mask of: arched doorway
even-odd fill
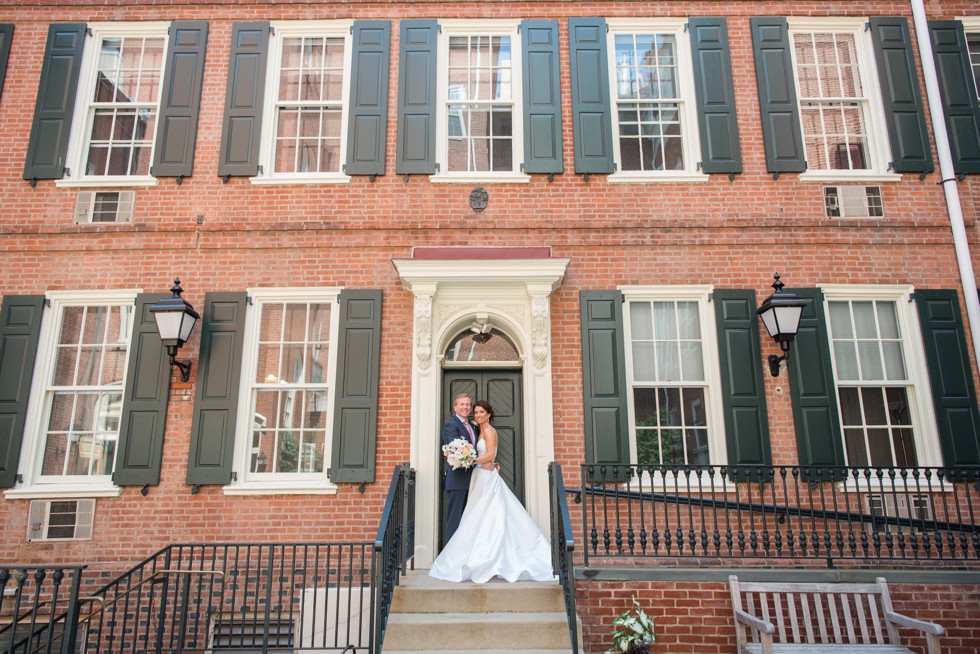
[[[508,366],[492,361],[445,361],[454,341],[476,325],[481,333],[486,320],[508,338],[519,354],[519,375],[523,438],[522,457],[525,507],[541,529],[547,533],[549,514],[547,463],[554,459],[553,412],[550,335],[550,295],[559,287],[569,260],[550,257],[547,248],[433,248],[416,248],[414,258],[392,260],[401,280],[414,299],[411,394],[410,462],[416,469],[416,566],[428,567],[438,551],[440,540],[440,511],[444,470],[437,446],[441,429],[449,413],[443,376],[454,367],[505,372]]]
[[[453,399],[463,392],[475,400],[486,400],[494,410],[493,425],[499,437],[497,457],[501,476],[520,501],[525,504],[525,459],[523,394],[522,389],[522,363],[517,348],[506,334],[490,326],[489,321],[483,320],[453,338],[443,356],[442,415],[447,420],[453,415]],[[439,543],[443,542],[443,531],[445,520],[445,497],[442,493],[440,508]],[[436,455],[441,466],[441,455],[437,446]]]

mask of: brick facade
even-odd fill
[[[120,572],[165,545],[176,542],[353,540],[373,538],[393,467],[416,456],[411,447],[414,303],[391,260],[412,259],[414,247],[550,248],[550,257],[570,259],[560,287],[550,295],[549,357],[552,388],[554,459],[570,468],[585,460],[579,292],[630,285],[712,284],[717,288],[753,289],[761,302],[777,270],[792,288],[831,284],[893,285],[957,289],[966,316],[939,170],[880,184],[884,218],[827,219],[820,182],[802,182],[795,173],[774,177],[766,170],[749,18],[753,16],[911,16],[908,2],[868,1],[832,5],[792,0],[780,2],[453,2],[346,2],[114,1],[97,3],[39,0],[5,2],[0,22],[14,23],[15,30],[0,103],[0,296],[97,289],[134,289],[163,293],[179,275],[188,301],[201,310],[207,292],[268,288],[332,287],[383,290],[376,479],[360,492],[357,484],[339,484],[336,494],[228,495],[219,484],[192,489],[185,482],[199,364],[200,327],[179,354],[195,361],[190,383],[172,379],[159,486],[122,488],[117,497],[99,497],[92,541],[26,542],[28,500],[0,499],[0,561],[27,563],[84,562],[101,574]],[[79,190],[42,179],[34,187],[22,178],[48,27],[53,22],[173,21],[208,20],[209,32],[193,174],[178,184],[170,177],[137,189],[132,224],[75,224],[72,219]],[[703,182],[610,183],[604,175],[574,174],[568,17],[681,17],[726,15],[744,171],[733,178],[717,173]],[[256,184],[240,176],[224,182],[217,174],[232,27],[236,21],[334,20],[392,20],[386,174],[377,178],[353,177],[345,184]],[[528,183],[434,183],[425,175],[395,175],[400,20],[424,17],[444,19],[550,19],[559,21],[564,174],[530,176]],[[609,620],[625,608],[632,592],[663,611],[654,615],[662,637],[656,650],[697,654],[734,651],[734,633],[726,587],[719,583],[649,582],[581,582],[578,597],[588,651],[604,650]],[[976,587],[900,584],[895,590],[896,610],[945,624],[949,654],[980,650],[980,622]],[[795,464],[798,459],[790,394],[785,376],[764,378],[773,464]],[[971,175],[956,183],[972,248],[977,250],[980,180]],[[975,2],[927,2],[930,20],[979,15]],[[469,194],[476,185],[486,186],[490,203],[480,214],[470,209]],[[968,344],[974,384],[980,379],[974,350]],[[762,334],[763,357],[779,348]]]

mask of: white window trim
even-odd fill
[[[243,338],[244,346],[239,395],[239,410],[235,427],[234,461],[238,479],[223,487],[224,495],[319,494],[336,494],[337,486],[330,481],[327,474],[331,464],[337,357],[337,342],[340,318],[338,307],[339,296],[342,289],[338,287],[317,287],[303,288],[293,287],[289,288],[248,288],[247,292],[251,305],[247,310]],[[331,304],[329,361],[326,376],[328,383],[326,400],[328,409],[325,424],[324,469],[317,479],[302,478],[295,480],[295,474],[288,473],[275,477],[270,472],[267,480],[248,479],[250,461],[252,428],[250,416],[252,384],[256,366],[257,350],[255,343],[259,332],[262,302],[286,302],[290,301],[319,302]]]
[[[522,78],[522,41],[519,29],[519,21],[498,19],[488,20],[449,19],[441,21],[437,49],[438,75],[437,81],[436,160],[439,167],[438,172],[428,177],[432,183],[529,183],[530,176],[520,171],[524,161],[523,87]],[[512,74],[511,78],[512,92],[511,103],[513,107],[512,130],[513,166],[512,171],[480,171],[474,172],[448,171],[448,113],[445,109],[448,99],[449,37],[458,35],[479,36],[509,36],[511,40]]]
[[[68,150],[65,161],[69,174],[55,182],[56,187],[71,188],[98,187],[126,187],[155,186],[160,182],[151,175],[89,176],[84,174],[86,153],[85,145],[92,126],[88,109],[94,90],[97,66],[99,57],[98,46],[103,37],[160,36],[164,41],[163,63],[157,101],[157,116],[155,130],[159,129],[160,121],[161,100],[164,92],[163,75],[166,69],[169,52],[168,33],[170,22],[129,22],[91,23],[86,26],[91,33],[86,37],[82,58]],[[150,156],[151,166],[155,153],[157,132],[154,131]]]
[[[865,96],[869,100],[865,117],[871,166],[868,170],[839,171],[816,169],[809,169],[799,174],[800,181],[822,183],[830,182],[845,183],[870,182],[884,183],[901,181],[903,175],[891,171],[888,167],[891,156],[890,146],[875,57],[870,33],[864,30],[869,18],[865,17],[853,18],[836,17],[832,18],[788,17],[790,53],[793,70],[793,77],[797,98],[797,110],[802,112],[799,99],[801,95],[797,62],[793,44],[795,34],[818,31],[833,32],[848,32],[853,34],[858,65]]]
[[[42,481],[40,473],[43,454],[43,421],[47,414],[47,391],[55,350],[52,346],[57,336],[63,308],[67,306],[86,304],[117,305],[135,305],[135,300],[141,289],[90,291],[48,291],[45,296],[51,305],[42,314],[38,352],[32,378],[32,392],[29,400],[18,470],[22,471],[23,481],[3,493],[6,499],[45,499],[91,497],[112,497],[120,495],[121,489],[112,482],[112,475],[102,476],[85,481],[73,476],[69,481],[62,477],[56,481]],[[128,368],[131,350],[127,348],[126,371]]]
[[[895,303],[899,327],[901,331],[909,384],[909,403],[918,463],[922,467],[943,467],[943,463],[934,408],[932,403],[931,390],[921,331],[914,304],[910,298],[914,291],[913,285],[860,285],[818,284],[824,296],[825,308],[832,301],[891,301]],[[836,400],[838,375],[831,345],[831,362],[834,378]],[[828,310],[826,324],[828,345],[832,343],[833,334]],[[843,419],[838,410],[839,424],[843,434]],[[857,487],[853,481],[848,481],[848,487]]]
[[[260,139],[259,161],[262,171],[257,175],[249,178],[252,185],[265,185],[344,184],[350,182],[351,177],[343,172],[343,166],[346,160],[349,119],[349,105],[352,65],[352,20],[332,20],[328,21],[283,21],[271,23],[272,30],[270,34],[264,103],[264,116]],[[342,113],[340,147],[341,166],[338,172],[274,173],[275,149],[275,140],[277,121],[276,109],[282,52],[282,44],[285,37],[322,36],[344,39],[344,69],[341,102]]]
[[[659,19],[607,18],[607,37],[608,65],[607,82],[609,86],[611,123],[614,157],[616,172],[607,176],[607,181],[611,183],[654,182],[667,183],[681,182],[700,183],[709,181],[710,176],[699,171],[698,165],[702,160],[690,38],[685,31],[687,17],[683,18]],[[678,81],[680,89],[682,145],[686,168],[681,171],[626,171],[622,170],[616,90],[615,35],[620,34],[649,33],[672,34],[677,45]]]
[[[630,441],[630,461],[637,461],[637,446],[635,424],[635,409],[632,390],[634,383],[631,346],[632,340],[629,310],[629,303],[635,301],[697,301],[699,308],[703,361],[705,372],[706,401],[710,404],[706,412],[710,458],[709,467],[717,468],[727,465],[727,448],[721,387],[720,364],[716,345],[718,337],[711,297],[714,287],[710,285],[680,285],[676,286],[619,286],[618,290],[624,294],[624,330],[625,368],[628,388],[627,399]],[[651,484],[656,488],[673,487],[675,483],[674,474],[656,475],[652,480],[645,472],[642,476],[643,485],[649,488]],[[729,485],[728,481],[716,480],[715,488],[719,491],[725,491]],[[687,477],[675,481],[681,488],[687,485]],[[706,473],[702,473],[702,480],[710,480]],[[693,481],[698,478],[692,475],[689,480]],[[638,489],[639,479],[633,483]]]

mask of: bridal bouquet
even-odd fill
[[[442,452],[446,457],[450,467],[454,470],[471,468],[477,456],[477,452],[470,442],[461,438],[452,441],[448,444],[442,446]]]

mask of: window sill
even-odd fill
[[[291,482],[277,481],[275,482],[246,482],[225,486],[223,490],[224,494],[230,496],[263,495],[336,495],[338,491],[337,486],[325,481],[301,481]]]
[[[880,173],[866,172],[862,171],[858,174],[845,174],[826,171],[801,172],[798,179],[802,182],[848,184],[888,183],[898,182],[902,181],[902,175],[897,173]]]
[[[58,188],[108,188],[112,189],[126,187],[150,187],[159,185],[160,181],[156,178],[147,176],[142,176],[138,177],[109,177],[78,179],[80,180],[67,179],[55,180],[55,186]]]
[[[484,175],[478,176],[472,175],[450,174],[444,174],[430,175],[429,180],[433,183],[478,183],[483,184],[506,183],[529,183],[531,179],[529,175],[518,173],[506,173],[498,175]]]
[[[648,173],[615,173],[607,176],[607,182],[613,183],[704,183],[709,181],[710,175],[699,173],[658,173],[654,174]]]
[[[33,484],[35,485],[5,490],[4,495],[5,499],[42,499],[116,497],[121,494],[123,488],[110,484]]]
[[[309,185],[332,184],[348,184],[352,177],[342,174],[330,174],[313,176],[303,175],[280,175],[272,177],[253,177],[249,178],[252,185]]]

